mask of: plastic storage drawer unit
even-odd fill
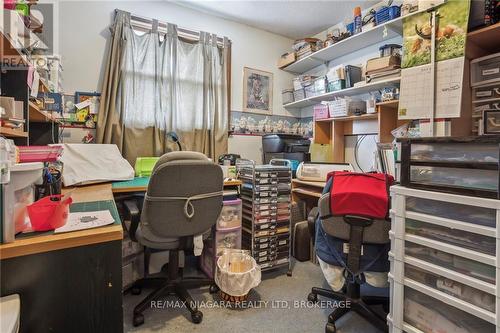
[[[471,85],[472,87],[498,82],[500,82],[500,53],[496,53],[483,57],[472,60],[470,64],[471,66]]]
[[[223,207],[219,218],[216,225],[216,230],[221,230],[230,229],[241,226],[242,214],[242,201],[239,199],[233,200],[223,201]]]

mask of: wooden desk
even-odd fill
[[[115,194],[123,193],[140,192],[146,192],[149,181],[149,177],[137,177],[133,179],[135,180],[120,182],[112,182],[112,193]],[[242,182],[239,180],[224,180],[224,187],[235,186],[239,186]]]
[[[0,272],[1,276],[0,291],[1,296],[17,293],[21,296],[21,319],[20,332],[123,332],[122,285],[121,254],[122,223],[98,228],[59,234],[49,233],[16,239],[13,243],[0,245]],[[74,202],[87,202],[113,199],[110,183],[76,188],[72,195]]]
[[[17,239],[13,243],[0,244],[0,259],[4,259],[68,248],[93,244],[115,240],[121,240],[123,237],[123,230],[120,224],[113,224],[113,225],[97,228],[71,232],[58,234],[48,233],[42,235],[38,234]],[[72,194],[73,202],[86,202],[106,200],[113,200],[113,194],[111,190],[111,184],[105,184],[103,185],[92,185],[75,189]],[[67,192],[73,189],[63,189],[63,193]]]
[[[326,183],[324,182],[319,182],[305,181],[297,179],[292,179],[292,200],[295,201],[301,200],[305,200],[308,204],[313,202],[317,203],[317,201],[321,196],[321,194]]]

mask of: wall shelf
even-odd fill
[[[2,135],[8,138],[26,138],[28,137],[28,133],[24,131],[5,127],[0,127],[0,135]]]
[[[326,101],[333,100],[339,97],[351,96],[364,94],[381,89],[388,86],[394,86],[398,84],[401,78],[397,77],[366,84],[359,86],[326,93],[297,101],[283,105],[283,107],[288,108],[301,108],[317,104],[322,101]]]
[[[500,38],[500,23],[492,25],[467,33],[467,39],[468,55],[472,58],[474,58],[493,53],[500,52],[500,43],[492,41],[498,41]]]
[[[33,102],[29,101],[29,119],[31,123],[48,122],[52,122],[59,123],[61,122],[50,113],[49,112],[40,110]]]
[[[302,74],[318,66],[345,55],[347,55],[369,46],[380,43],[386,40],[402,35],[403,23],[403,18],[407,17],[430,10],[428,9],[417,11],[403,17],[402,16],[374,27],[371,29],[357,34],[340,41],[330,46],[317,51],[308,56],[301,59],[281,69],[294,74]]]
[[[354,116],[338,117],[325,119],[315,120],[318,122],[323,122],[342,121],[348,121],[365,120],[378,119],[378,114],[376,113],[372,113],[374,114],[365,114],[357,116],[355,114]]]

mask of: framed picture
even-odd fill
[[[271,73],[246,67],[244,68],[243,83],[243,112],[251,112],[272,115],[273,95],[273,74]]]

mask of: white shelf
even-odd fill
[[[288,108],[301,108],[317,104],[322,101],[326,101],[333,100],[338,97],[352,96],[357,95],[365,94],[373,91],[381,89],[388,86],[393,86],[399,83],[400,79],[398,76],[397,78],[393,78],[379,81],[362,85],[362,86],[348,88],[311,97],[283,105],[283,107]]]
[[[328,47],[324,48],[281,69],[294,74],[301,74],[327,62],[339,57],[350,54],[354,52],[372,45],[377,44],[398,36],[402,36],[402,26],[403,18],[423,12],[428,11],[428,9],[417,11],[408,15],[399,17],[390,21],[386,22],[371,29],[357,34],[340,41]]]

